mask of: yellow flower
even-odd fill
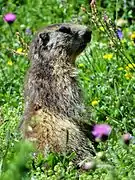
[[[79,64],[78,65],[79,68],[84,68],[86,66],[82,63],[81,63]]]
[[[91,103],[92,106],[95,106],[99,104],[99,101],[97,100],[93,100]]]
[[[132,41],[133,40],[135,39],[135,32],[133,32],[130,37],[131,37]]]
[[[109,59],[108,60],[112,59],[113,55],[111,52],[110,54],[106,54],[102,57],[105,59]]]
[[[105,31],[103,26],[99,27],[100,30],[104,32]]]
[[[12,64],[14,63],[10,60],[6,63],[10,66],[14,65]]]
[[[133,77],[132,73],[127,73],[126,72],[125,77],[127,80],[134,78]]]
[[[18,48],[17,51],[17,53],[19,53],[23,52],[23,49],[22,48]]]
[[[119,67],[118,70],[121,71],[123,70],[123,67]]]
[[[132,64],[128,64],[125,68],[127,71],[131,69],[135,69],[135,63],[130,63]]]

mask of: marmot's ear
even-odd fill
[[[43,46],[46,46],[49,41],[49,34],[47,33],[41,33],[40,32],[39,37],[41,40]]]

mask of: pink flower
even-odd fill
[[[106,140],[110,134],[112,129],[109,125],[105,124],[97,124],[93,127],[92,134],[94,136],[96,141],[101,140]]]
[[[16,19],[16,15],[12,13],[7,13],[9,14],[4,15],[3,20],[9,24],[12,24]]]
[[[105,13],[103,17],[104,21],[107,21],[108,19],[108,17]]]
[[[125,144],[129,145],[130,141],[131,141],[132,137],[130,133],[127,133],[123,135],[122,138]]]

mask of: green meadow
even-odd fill
[[[22,0],[0,0],[0,94],[0,180],[135,180],[135,1],[113,0],[97,0],[96,5],[90,6],[88,0],[42,0],[38,1]],[[76,154],[58,154],[51,152],[45,157],[41,154],[35,155],[35,149],[31,143],[23,141],[18,130],[18,126],[23,114],[24,106],[24,97],[23,92],[25,75],[28,69],[30,62],[27,56],[29,47],[35,33],[41,28],[48,25],[63,22],[69,22],[87,25],[92,31],[92,38],[86,49],[76,60],[76,66],[79,72],[78,81],[82,89],[84,96],[84,100],[88,109],[91,114],[91,119],[87,119],[90,124],[108,124],[111,128],[111,132],[105,142],[100,139],[96,140],[96,155],[91,161],[89,170],[78,169],[73,165],[72,160]],[[15,16],[10,23],[4,16],[12,12]]]

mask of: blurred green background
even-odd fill
[[[135,126],[135,53],[135,3],[133,0],[129,1],[123,0],[96,0],[96,9],[91,9],[89,0],[48,0],[32,1],[28,0],[12,1],[8,0],[6,1],[0,0],[0,91],[0,176],[2,180],[37,179],[46,179],[50,180],[67,179],[82,179],[80,180],[95,179],[108,180],[113,179],[124,180],[135,179],[135,148],[134,144]],[[80,84],[84,93],[84,99],[91,112],[91,119],[87,120],[91,123],[108,123],[112,128],[112,133],[107,142],[100,142],[97,146],[97,155],[93,161],[96,161],[96,170],[80,171],[75,168],[71,162],[74,155],[59,155],[51,152],[47,157],[43,157],[40,153],[35,159],[33,156],[33,147],[27,142],[22,142],[17,127],[23,113],[23,86],[26,72],[29,66],[29,61],[26,55],[28,51],[28,47],[33,37],[37,30],[47,25],[61,22],[70,22],[88,25],[92,30],[92,40],[83,54],[78,58],[76,63],[79,73],[78,81]],[[12,11],[16,16],[16,20],[10,25],[3,20],[4,15]],[[123,143],[121,136],[126,133],[130,133],[133,138],[128,146]],[[119,38],[117,32],[118,28],[122,34],[122,38]],[[104,155],[99,157],[99,153]],[[45,166],[46,162],[49,166]]]

